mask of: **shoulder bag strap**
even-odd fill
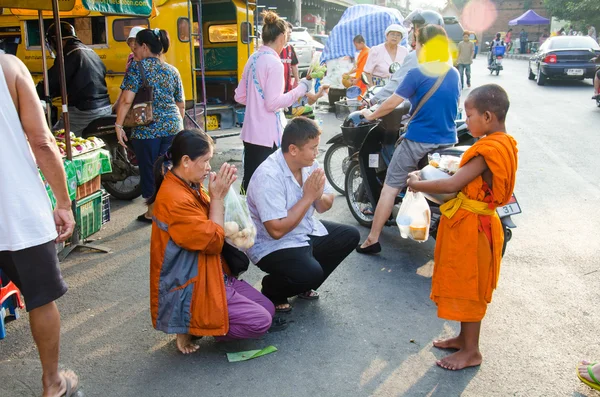
[[[143,64],[143,60],[142,59],[139,63],[140,68],[140,72],[142,80],[142,86],[147,87],[148,87],[145,71]]]
[[[447,72],[438,77],[438,78],[434,84],[421,100],[419,102],[415,110],[405,124],[407,127],[410,122],[424,105],[433,95],[438,89],[441,85],[447,74]]]

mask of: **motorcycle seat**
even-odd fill
[[[82,135],[85,139],[88,136],[94,135],[99,132],[103,132],[107,130],[114,130],[114,126],[116,122],[116,115],[108,115],[110,116],[105,116],[95,119],[82,131]]]

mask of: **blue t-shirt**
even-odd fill
[[[458,71],[452,66],[440,86],[430,99],[426,102],[409,124],[405,138],[417,142],[435,144],[454,144],[458,142],[456,133],[455,120],[457,116],[461,89]],[[395,92],[399,96],[409,100],[411,104],[411,115],[421,100],[436,82],[438,76],[430,76],[423,73],[423,64],[418,67],[411,69]]]

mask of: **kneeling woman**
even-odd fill
[[[211,173],[210,161],[213,155],[213,144],[211,138],[201,130],[183,130],[176,135],[167,153],[159,158],[155,166],[155,195],[149,199],[149,204],[155,203],[151,242],[150,287],[152,321],[155,328],[164,332],[177,334],[177,347],[184,354],[195,352],[199,347],[192,343],[192,336],[215,336],[217,340],[257,338],[265,334],[271,325],[275,310],[273,304],[250,285],[233,277],[221,254],[224,242],[224,198],[236,177],[236,167],[225,163],[217,173]],[[204,188],[202,183],[208,175],[208,192]]]

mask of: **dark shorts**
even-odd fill
[[[0,268],[5,275],[19,288],[25,299],[26,303],[27,312],[52,302],[65,294],[67,290],[67,286],[62,278],[57,255],[55,243],[52,241],[47,243],[17,251],[0,251]]]

